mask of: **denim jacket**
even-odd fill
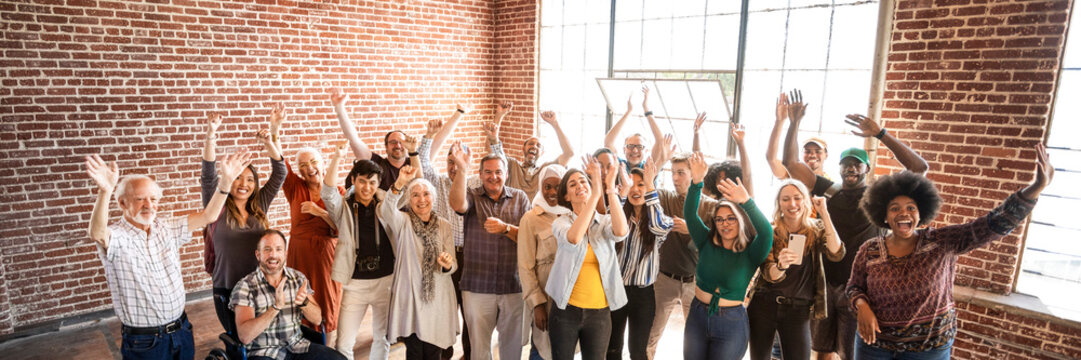
[[[577,216],[574,212],[559,216],[552,224],[552,231],[558,245],[554,262],[545,289],[558,308],[565,309],[568,303],[588,248],[587,243],[591,246],[598,261],[601,280],[610,309],[615,310],[624,306],[627,302],[614,244],[624,240],[625,236],[615,236],[612,232],[611,215],[595,213],[583,240],[577,244],[571,244],[567,238],[568,232]]]

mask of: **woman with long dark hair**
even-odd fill
[[[611,311],[621,308],[627,301],[616,257],[615,244],[623,240],[628,232],[627,222],[621,207],[612,205],[609,214],[600,214],[595,210],[604,191],[610,204],[620,204],[619,194],[614,181],[619,171],[615,162],[609,163],[602,186],[600,165],[593,158],[587,157],[584,162],[587,173],[572,168],[562,177],[557,195],[559,204],[573,211],[568,214],[562,215],[553,222],[552,230],[559,246],[545,289],[554,302],[548,325],[553,360],[573,359],[576,344],[581,344],[582,359],[597,360],[605,358],[611,329]]]
[[[217,220],[208,226],[205,236],[212,245],[213,263],[211,270],[215,307],[219,320],[226,331],[236,335],[235,320],[227,304],[235,283],[258,268],[258,262],[254,254],[265,229],[270,229],[267,210],[284,183],[286,172],[286,166],[269,130],[263,129],[255,134],[270,159],[272,172],[266,183],[260,187],[258,170],[251,164],[232,182],[224,208]],[[208,119],[207,133],[203,150],[201,182],[203,205],[207,204],[217,190],[218,180],[215,168],[215,142],[222,120],[219,115],[213,115]]]
[[[855,255],[852,272],[846,291],[858,318],[858,334],[862,341],[856,341],[855,359],[949,359],[957,329],[952,289],[956,264],[959,256],[984,246],[1008,234],[1029,215],[1043,189],[1049,184],[1054,174],[1043,144],[1036,146],[1036,173],[1031,184],[1006,198],[1004,202],[989,213],[967,223],[936,228],[917,229],[934,221],[942,201],[933,183],[923,176],[907,171],[879,178],[868,189],[859,205],[872,223],[889,230],[889,234],[866,241]]]
[[[717,187],[724,199],[719,202],[713,212],[712,226],[708,226],[697,214],[704,178],[708,168],[702,154],[697,151],[689,160],[692,180],[683,211],[692,240],[699,251],[699,260],[696,270],[696,284],[695,297],[685,326],[684,341],[684,359],[738,359],[746,352],[749,335],[748,317],[743,303],[748,285],[757,268],[766,258],[772,246],[772,228],[739,179],[735,182],[729,179],[718,181]]]
[[[628,301],[627,305],[612,312],[612,330],[607,355],[608,360],[622,359],[625,327],[629,332],[628,344],[631,360],[648,359],[646,351],[656,309],[653,284],[657,277],[659,269],[659,249],[674,225],[674,220],[663,213],[658,195],[653,185],[657,169],[652,159],[647,157],[642,168],[631,169],[632,184],[623,209],[629,226],[630,236],[616,246],[624,288]]]

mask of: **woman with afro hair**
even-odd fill
[[[882,177],[869,187],[859,205],[872,223],[889,230],[887,235],[870,239],[862,245],[855,257],[846,292],[858,317],[858,335],[863,340],[856,343],[855,359],[949,359],[956,330],[956,316],[952,294],[953,280],[958,256],[986,245],[1008,234],[1031,212],[1041,191],[1050,183],[1054,172],[1043,145],[1036,145],[1036,177],[1030,185],[1011,195],[1000,205],[988,214],[967,223],[937,228],[917,229],[934,221],[942,201],[932,181],[908,171]]]

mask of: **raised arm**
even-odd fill
[[[717,186],[724,198],[739,205],[749,218],[752,225],[756,233],[754,238],[748,246],[746,250],[754,263],[759,264],[766,260],[772,247],[773,237],[773,230],[768,220],[757,207],[750,195],[741,179],[737,178],[735,182],[730,179],[724,179],[724,181],[719,181]]]
[[[205,208],[200,211],[187,216],[188,228],[194,229],[203,227],[217,219],[228,196],[230,189],[222,189],[222,186],[227,186],[232,183],[239,175],[252,161],[252,154],[245,152],[228,155],[226,159],[221,165],[221,178],[218,183],[218,190],[213,196]]]
[[[569,244],[574,245],[578,244],[583,240],[596,213],[595,209],[605,191],[602,184],[600,166],[598,162],[590,156],[583,156],[583,163],[590,180],[591,193],[584,206],[581,206],[576,212],[576,217],[566,233],[566,239]],[[609,173],[613,183],[615,169],[610,169]],[[615,225],[613,223],[613,233],[615,233],[614,229]],[[613,187],[611,191],[616,191]],[[614,206],[611,208],[616,208],[619,206]]]
[[[663,139],[664,135],[656,121],[652,111],[650,111],[648,104],[650,89],[645,85],[642,86],[643,98],[643,103],[642,101],[643,110],[646,116],[655,143],[659,143]],[[656,159],[661,158],[663,150],[654,145],[652,156]]]
[[[659,196],[654,187],[654,181],[658,167],[651,158],[647,158],[643,166],[644,178],[644,183],[646,187],[645,202],[645,207],[648,217],[648,230],[659,238],[656,244],[657,249],[674,226],[674,219],[664,214],[662,206],[660,204]]]
[[[897,158],[902,165],[909,171],[922,175],[926,173],[929,167],[927,162],[909,147],[894,137],[877,123],[863,115],[855,114],[848,114],[846,118],[845,122],[850,125],[857,127],[860,131],[850,131],[854,134],[866,138],[874,136],[883,142],[886,146]]]
[[[829,214],[826,200],[824,197],[814,196],[811,200],[814,208],[818,214],[824,226],[825,247],[827,251],[825,254],[828,260],[835,262],[842,260],[846,253],[846,249],[843,245],[838,236]]]
[[[775,112],[776,112],[776,120],[767,145],[766,160],[774,176],[779,179],[785,179],[789,177],[788,172],[784,164],[777,156],[779,143],[781,135],[788,112],[789,102],[786,94],[782,93],[777,101]]]
[[[605,185],[605,194],[610,205],[609,210],[612,234],[617,237],[624,238],[629,232],[629,228],[626,217],[623,211],[623,206],[620,206],[621,200],[620,190],[616,188],[616,183],[615,179],[621,174],[625,174],[625,169],[620,165],[615,162],[610,162],[604,177]],[[625,180],[624,187],[628,192],[631,185],[631,180]]]
[[[449,136],[453,133],[460,118],[469,111],[467,107],[461,104],[456,104],[456,109],[448,119],[444,122],[440,122],[440,126],[432,136],[425,136],[432,139],[431,147],[432,151],[438,151]],[[439,120],[431,120],[435,122]]]
[[[345,110],[344,103],[348,96],[345,94],[341,93],[339,89],[332,89],[330,96],[331,101],[338,119],[339,125],[342,130],[343,134],[348,141],[357,160],[370,160],[372,156],[372,152],[368,146],[358,135],[354,125]]]
[[[701,152],[695,152],[688,160],[689,167],[691,172],[691,185],[689,186],[683,210],[683,216],[695,247],[702,248],[709,241],[708,237],[709,229],[699,215],[699,205],[703,184],[703,180],[708,168],[704,158]]]
[[[337,165],[345,150],[345,143],[340,143],[332,152],[327,172],[324,176],[324,182],[320,190],[320,196],[323,201],[327,213],[330,220],[334,227],[339,227],[342,222],[342,215],[340,207],[342,199],[342,195],[339,191],[337,186],[338,178],[338,169]]]
[[[630,98],[628,98],[626,111],[620,119],[614,123],[611,129],[606,134],[604,141],[604,146],[616,153],[618,153],[618,149],[616,145],[617,138],[619,137],[623,127],[633,110],[633,105]]]
[[[700,138],[699,134],[702,126],[706,118],[706,114],[707,113],[703,112],[698,114],[693,125],[693,139],[692,152],[701,152]]]
[[[278,161],[282,160],[280,140],[280,126],[285,117],[285,109],[283,104],[280,103],[273,106],[269,118],[270,130],[259,130],[256,136],[260,143],[263,144],[267,157]]]
[[[798,138],[799,124],[803,117],[806,109],[806,104],[802,102],[802,93],[798,90],[793,90],[792,94],[789,98],[790,104],[788,108],[788,112],[790,124],[785,140],[783,152],[783,163],[788,173],[792,178],[802,182],[809,188],[813,188],[816,180],[813,170],[799,159],[798,144],[797,146]]]
[[[541,119],[549,124],[554,130],[559,141],[562,152],[556,159],[556,162],[565,167],[574,154],[574,149],[559,123],[554,112],[552,111],[545,111],[540,114]]]
[[[217,138],[217,132],[223,120],[219,114],[211,114],[207,120],[206,135],[204,141],[204,146],[202,156],[203,161],[214,162],[216,159],[216,146],[215,142]]]
[[[739,124],[732,124],[730,133],[731,137],[735,140],[737,148],[739,152],[742,171],[743,182],[749,195],[752,197],[754,196],[753,185],[752,168],[749,155],[744,142],[745,128]]]
[[[465,213],[470,208],[466,194],[467,188],[467,174],[469,170],[468,163],[468,154],[462,150],[461,140],[453,142],[452,147],[451,158],[455,163],[457,170],[452,181],[450,192],[448,195],[448,201],[452,209],[458,213]]]
[[[119,171],[115,161],[108,164],[97,155],[87,156],[85,162],[87,175],[97,184],[98,189],[98,193],[88,230],[90,239],[96,242],[102,247],[107,249],[109,244],[110,232],[108,228],[109,210],[109,202],[119,180]]]

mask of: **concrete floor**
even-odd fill
[[[0,345],[0,358],[7,360],[113,359],[120,360],[120,322],[115,316],[73,326],[60,331],[7,341]],[[223,332],[215,314],[212,300],[208,297],[203,299],[192,301],[187,304],[187,313],[194,329],[195,359],[203,359],[212,349],[223,347],[217,336]],[[683,317],[681,312],[673,315],[659,346],[658,354],[682,354]],[[356,359],[367,359],[372,337],[369,313],[362,324],[358,335],[355,349]],[[391,347],[389,359],[405,359],[405,347],[401,344],[396,344]],[[460,340],[455,346],[455,358],[461,357],[461,345]],[[677,358],[682,356],[676,355],[672,357],[658,355],[658,359]],[[528,346],[523,351],[523,359],[528,359]],[[629,354],[625,349],[623,358],[629,358]],[[498,354],[494,352],[494,358],[498,360]],[[493,335],[493,342],[498,338]]]

